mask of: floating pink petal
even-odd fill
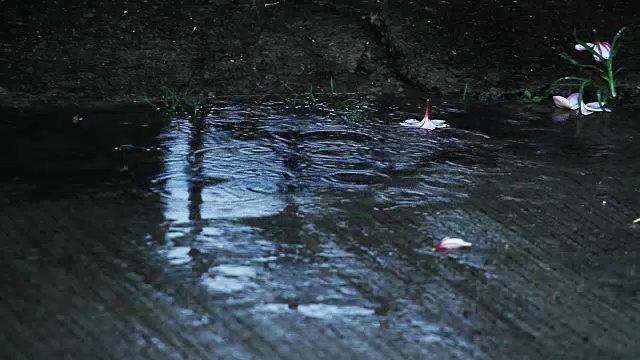
[[[442,239],[438,245],[433,248],[433,252],[434,251],[449,249],[455,249],[465,247],[470,247],[472,244],[463,240],[464,239],[447,237],[443,239]]]

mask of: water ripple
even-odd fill
[[[350,186],[362,186],[364,187],[373,185],[382,184],[390,179],[390,176],[378,172],[368,171],[341,171],[330,173],[323,177],[324,180],[330,184]]]
[[[314,116],[275,114],[270,110],[231,105],[215,109],[206,119],[209,126],[195,133],[193,124],[178,121],[164,138],[167,151],[165,171],[154,179],[153,183],[162,194],[172,219],[186,221],[194,217],[194,211],[199,212],[198,218],[223,218],[267,216],[281,211],[285,205],[283,196],[301,188],[318,190],[324,193],[331,188],[357,191],[375,189],[381,199],[394,198],[392,206],[426,197],[433,201],[448,201],[465,198],[469,189],[474,187],[472,178],[482,175],[476,163],[487,159],[475,154],[485,150],[479,145],[488,140],[478,136],[467,136],[465,132],[445,131],[432,133],[400,127],[394,122],[390,124],[388,117],[378,117],[364,122]],[[402,117],[402,113],[390,116]]]

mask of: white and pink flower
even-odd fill
[[[450,125],[445,124],[446,120],[435,120],[437,119],[431,120],[429,117],[429,99],[427,99],[426,109],[425,114],[422,120],[412,119],[408,119],[401,123],[402,126],[413,127],[419,128],[427,130],[432,130],[442,128],[448,128]]]
[[[594,102],[586,103],[582,102],[578,105],[579,97],[579,93],[573,93],[566,98],[561,96],[553,96],[553,100],[556,107],[564,109],[572,110],[576,110],[580,109],[579,112],[583,115],[589,115],[595,112],[603,112],[601,111],[611,112],[611,110],[603,106],[598,102]]]
[[[606,60],[609,59],[611,51],[611,44],[607,42],[602,42],[598,40],[595,34],[595,29],[594,31],[594,43],[586,43],[587,47],[593,49],[599,56],[595,54],[593,56],[596,61],[601,62],[602,58]],[[584,51],[588,49],[580,44],[575,44],[575,50],[580,51]]]

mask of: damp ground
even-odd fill
[[[203,358],[371,359],[444,358],[475,359],[526,358],[632,358],[638,351],[638,227],[631,222],[640,215],[637,104],[618,108],[612,113],[562,120],[545,105],[486,105],[445,98],[432,100],[434,118],[443,117],[453,128],[430,133],[397,125],[401,121],[422,113],[422,99],[399,98],[376,101],[377,109],[356,120],[331,111],[276,102],[248,103],[212,101],[197,122],[185,117],[162,118],[153,108],[138,106],[28,114],[3,113],[0,194],[2,246],[0,351],[6,358],[57,358],[162,359]],[[463,238],[473,244],[470,248],[433,253],[432,246],[446,236]]]

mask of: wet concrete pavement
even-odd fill
[[[46,114],[37,119],[3,122],[0,230],[2,243],[0,355],[4,358],[207,359],[212,358],[360,359],[455,358],[463,359],[634,358],[638,351],[638,227],[630,222],[640,216],[638,161],[640,129],[633,106],[578,120],[554,122],[547,107],[484,106],[434,100],[434,113],[443,115],[454,128],[430,134],[397,126],[411,112],[419,112],[421,101],[400,100],[362,122],[312,112],[283,110],[279,104],[256,106],[217,102],[202,123],[194,125],[187,120],[160,121],[155,113],[133,108],[80,114],[83,120],[73,124],[74,113]],[[432,253],[433,243],[446,236],[460,237],[474,244],[470,249]]]

